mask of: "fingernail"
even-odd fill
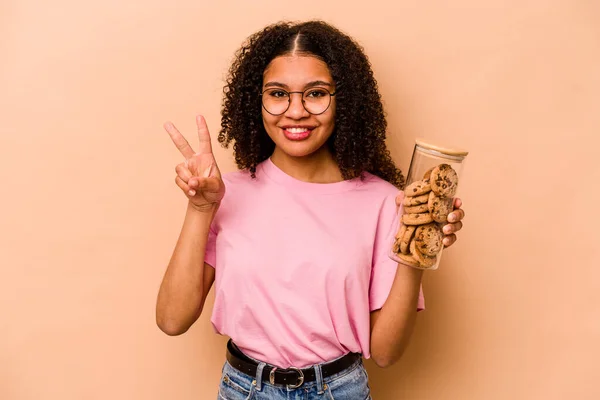
[[[451,230],[451,227],[447,225],[445,226],[444,226],[443,230],[445,234],[449,234]]]
[[[197,193],[196,192],[195,190],[191,190],[187,193],[191,196],[193,196]]]
[[[450,214],[448,218],[449,222],[453,222],[457,219],[456,218],[455,214]]]

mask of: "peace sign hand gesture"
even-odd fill
[[[195,153],[186,139],[171,122],[164,123],[164,127],[169,134],[173,142],[185,158],[185,161],[176,166],[176,183],[188,198],[193,207],[202,212],[210,212],[219,205],[225,193],[225,186],[216,162],[213,156],[210,135],[205,120],[202,116],[197,116],[196,121],[198,129],[199,143],[199,151]]]

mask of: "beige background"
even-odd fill
[[[398,365],[383,371],[368,361],[374,399],[600,399],[597,359],[600,354],[600,283],[598,237],[598,140],[600,126],[600,3],[592,0],[482,1],[372,1],[353,4],[346,1],[133,1],[105,0],[101,2],[4,0],[0,4],[0,177],[2,184],[0,259],[0,398],[7,400],[62,399],[214,399],[216,394],[226,339],[213,334],[207,311],[186,335],[174,338],[160,332],[153,321],[157,288],[178,235],[185,209],[185,199],[174,184],[174,167],[181,159],[161,125],[167,119],[174,121],[195,145],[194,113],[203,112],[216,139],[223,79],[234,51],[247,35],[278,19],[325,18],[359,39],[372,61],[389,116],[390,147],[399,165],[406,171],[415,136],[470,149],[459,194],[464,200],[467,217],[457,245],[445,253],[440,270],[426,274],[424,285],[428,308],[420,317],[411,347]],[[230,151],[215,146],[222,170],[234,169]],[[206,309],[212,308],[212,292]]]

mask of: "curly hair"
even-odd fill
[[[326,144],[336,161],[344,179],[364,178],[363,172],[367,171],[402,189],[405,181],[402,172],[395,166],[385,142],[387,125],[380,94],[369,61],[360,45],[336,28],[322,21],[310,21],[301,23],[281,22],[266,27],[248,38],[236,53],[226,81],[222,106],[221,129],[217,139],[225,149],[234,140],[234,156],[238,168],[249,170],[254,179],[257,165],[268,158],[273,153],[275,145],[266,132],[262,120],[260,95],[263,83],[263,73],[271,61],[278,56],[289,54],[294,50],[299,53],[316,57],[326,63],[336,86],[336,109],[333,132]]]

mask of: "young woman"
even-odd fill
[[[414,326],[417,311],[424,307],[421,285],[422,271],[394,263],[388,256],[398,205],[403,197],[404,177],[391,158],[385,144],[386,124],[379,91],[367,58],[353,39],[324,22],[312,21],[298,24],[280,23],[269,26],[250,37],[236,55],[225,89],[219,142],[227,147],[233,141],[235,158],[239,170],[222,176],[213,155],[209,133],[202,116],[197,117],[200,150],[196,153],[170,122],[164,126],[186,161],[176,166],[176,182],[189,200],[182,230],[160,288],[157,301],[157,324],[167,335],[178,335],[186,332],[202,313],[205,299],[214,282],[215,302],[211,320],[216,332],[230,337],[219,392],[219,399],[369,399],[370,389],[361,357],[372,358],[380,368],[396,363],[405,349]],[[453,245],[464,215],[458,199],[444,229],[444,245]]]

